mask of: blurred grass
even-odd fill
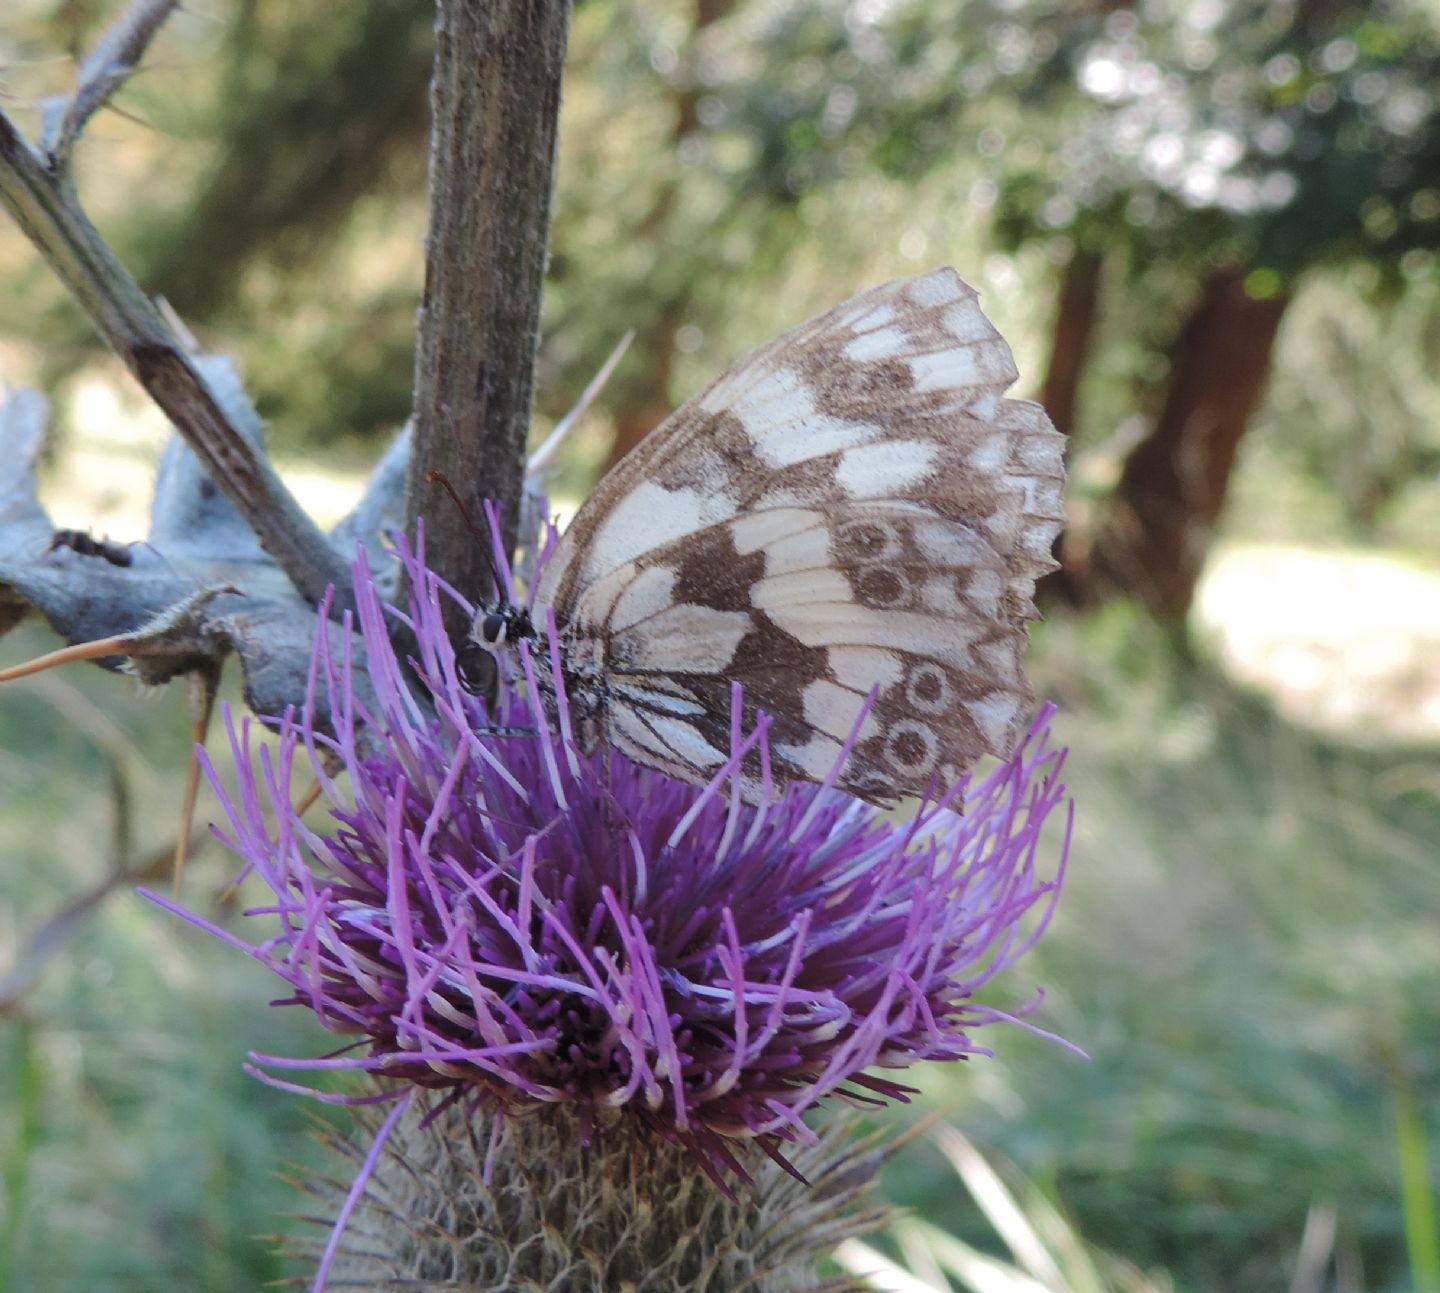
[[[0,1233],[0,1288],[8,1288],[17,1249],[29,1175],[28,1169],[38,1141],[41,1082],[40,1068],[35,1061],[30,1025],[21,1020],[14,1027],[14,1055],[5,1075],[9,1079],[0,1098],[9,1113],[8,1121],[13,1120],[3,1165],[3,1229]]]
[[[1417,1293],[1433,1293],[1440,1288],[1440,1232],[1437,1228],[1436,1197],[1431,1181],[1427,1131],[1414,1097],[1413,1084],[1408,1073],[1397,1064],[1392,1080],[1395,1132],[1399,1157],[1406,1241]]]
[[[1393,1102],[1397,1074],[1414,1094],[1415,1128],[1433,1128],[1440,1105],[1440,878],[1434,843],[1440,823],[1440,766],[1432,749],[1349,749],[1286,725],[1263,704],[1206,674],[1178,676],[1156,629],[1122,606],[1083,624],[1055,621],[1041,628],[1035,662],[1041,690],[1061,700],[1060,734],[1073,746],[1068,769],[1078,802],[1077,841],[1056,923],[1009,987],[1043,983],[1049,995],[1035,1021],[1086,1048],[1089,1064],[1016,1030],[993,1038],[999,1062],[929,1074],[931,1098],[959,1104],[958,1121],[979,1141],[1000,1147],[1064,1203],[1086,1238],[1141,1265],[1168,1268],[1182,1290],[1287,1290],[1310,1205],[1333,1204],[1340,1220],[1337,1243],[1374,1291],[1423,1287],[1410,1256],[1434,1223],[1404,1197],[1434,1196],[1436,1165],[1416,1162],[1404,1187]],[[941,1187],[940,1165],[907,1161],[892,1177],[897,1196],[976,1244],[985,1242],[975,1216]]]
[[[909,1216],[895,1220],[885,1235],[903,1257],[903,1263],[891,1262],[876,1247],[851,1239],[839,1245],[836,1261],[852,1274],[868,1276],[875,1288],[890,1293],[950,1293],[957,1288],[973,1293],[1172,1293],[1166,1275],[1143,1272],[1118,1257],[1097,1250],[1033,1183],[1024,1180],[1010,1164],[994,1164],[954,1127],[939,1126],[932,1136],[976,1214],[982,1216],[1003,1254],[985,1253],[929,1222]]]
[[[0,1016],[0,1288],[48,1293],[65,1290],[256,1290],[289,1272],[266,1236],[291,1227],[282,1215],[297,1199],[279,1176],[288,1162],[316,1157],[305,1131],[313,1107],[247,1078],[239,1067],[249,1048],[312,1054],[334,1044],[300,1014],[267,1008],[276,985],[261,969],[146,903],[127,886],[114,891],[75,941],[47,960],[14,1011]],[[42,687],[7,683],[0,712],[0,973],[10,971],[29,934],[77,892],[103,879],[117,841],[105,746],[117,753],[134,795],[132,856],[142,857],[174,838],[188,727],[182,689],[142,697],[125,679],[86,668],[47,678]],[[201,852],[186,879],[186,901],[210,912],[229,878],[230,864],[213,848]],[[2,643],[6,663],[46,649],[47,636],[25,628]],[[201,829],[211,809],[202,802]]]

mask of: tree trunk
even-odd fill
[[[1048,366],[1039,398],[1057,429],[1069,438],[1073,431],[1080,384],[1098,314],[1101,258],[1097,253],[1078,249],[1066,268],[1061,286]]]
[[[1102,257],[1093,251],[1077,250],[1065,270],[1060,289],[1049,360],[1039,398],[1057,429],[1067,438],[1067,458],[1078,405],[1078,393],[1099,312]],[[1061,565],[1037,583],[1036,602],[1042,606],[1057,600],[1074,604],[1080,599],[1071,568],[1071,547],[1066,529],[1057,536],[1051,553]]]
[[[1273,347],[1289,296],[1254,299],[1244,290],[1244,269],[1221,270],[1211,277],[1176,346],[1166,402],[1153,430],[1130,454],[1091,549],[1086,590],[1091,600],[1125,592],[1139,597],[1161,620],[1182,621],[1188,611],[1216,522],[1220,516],[1239,443],[1265,389]]]

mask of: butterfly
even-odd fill
[[[822,782],[869,705],[836,785],[882,806],[955,780],[984,755],[1008,755],[1034,699],[1021,665],[1035,579],[1054,567],[1050,549],[1063,521],[1062,439],[1038,403],[1003,398],[1018,376],[1009,347],[982,312],[975,292],[948,268],[867,290],[758,349],[672,414],[599,482],[543,565],[529,610],[501,601],[480,610],[471,629],[472,645],[491,653],[524,639],[546,660],[550,617],[576,740],[586,754],[602,744],[691,784],[707,782],[730,756],[732,683],[741,683],[746,724],[765,712],[773,777]],[[745,783],[747,799],[759,794],[753,767]]]

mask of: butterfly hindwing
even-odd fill
[[[1061,440],[1038,405],[1002,399],[1016,375],[1010,352],[953,270],[875,288],[786,334],[746,359],[671,417],[609,474],[579,512],[547,566],[536,599],[554,609],[564,653],[600,690],[597,736],[635,758],[692,781],[704,779],[727,755],[730,681],[743,683],[747,710],[769,713],[775,770],[781,777],[823,778],[874,688],[878,695],[840,779],[842,787],[879,802],[924,791],[932,777],[952,778],[984,754],[1007,754],[1031,697],[1020,664],[1035,578],[1053,565],[1048,554],[1061,519]]]

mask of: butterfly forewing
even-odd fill
[[[877,803],[924,792],[934,778],[953,779],[983,754],[1007,754],[1032,698],[1020,664],[1035,577],[1052,567],[1050,547],[1062,521],[1061,440],[1038,405],[1002,398],[1017,376],[1009,348],[980,311],[975,294],[949,269],[876,288],[785,334],[746,359],[670,417],[607,476],[577,515],[543,574],[536,601],[555,612],[568,679],[590,717],[586,736],[687,780],[704,780],[726,757],[730,742],[730,683],[742,683],[749,722],[757,709],[770,714],[773,769],[780,777],[823,779],[874,691],[877,696],[839,780],[842,786]]]

